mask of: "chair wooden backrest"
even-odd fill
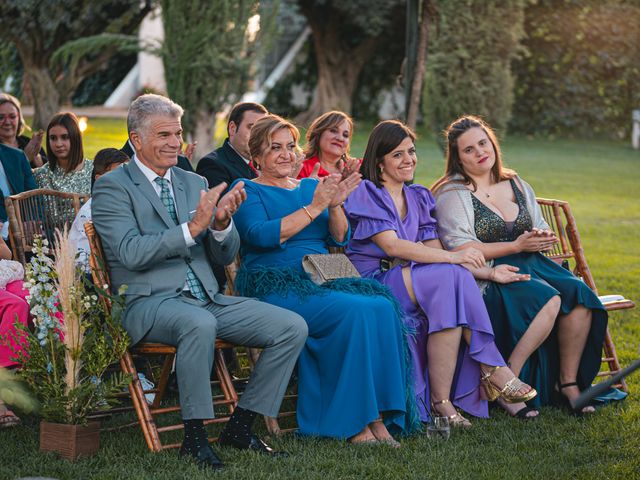
[[[575,219],[572,214],[568,202],[559,200],[538,198],[537,201],[542,211],[543,217],[560,240],[551,251],[547,252],[546,256],[556,261],[566,261],[574,263],[572,271],[580,278],[598,295],[598,292],[594,278],[588,265]],[[602,360],[608,367],[608,371],[600,371],[597,376],[610,376],[620,371],[620,366],[614,343],[607,328],[604,344],[604,356]],[[620,295],[612,295],[604,297],[600,297],[607,311],[621,310],[633,308],[636,304]],[[623,379],[619,387],[626,391],[627,387]]]
[[[70,226],[81,207],[89,199],[88,195],[62,192],[45,189],[36,189],[5,197],[5,205],[7,212],[9,224],[9,233],[11,248],[17,261],[26,264],[27,256],[32,250],[34,236],[39,235],[46,239],[52,244],[54,240],[55,230]]]
[[[180,406],[160,406],[164,397],[177,350],[175,346],[159,343],[148,343],[140,342],[134,346],[130,347],[120,361],[121,370],[126,374],[131,375],[132,381],[129,386],[130,395],[138,419],[138,423],[142,431],[148,447],[151,451],[158,452],[164,449],[179,447],[181,443],[163,444],[159,434],[184,428],[182,422],[170,425],[158,426],[155,419],[158,415],[175,413],[180,411]],[[221,350],[234,346],[217,338],[216,342],[214,366],[218,380],[211,383],[219,387],[221,394],[214,396],[214,406],[221,406],[227,409],[228,415],[206,420],[205,424],[226,422],[237,405],[238,397]],[[89,260],[94,284],[101,286],[106,292],[111,293],[111,284],[107,265],[105,261],[102,244],[93,224],[90,220],[84,225],[91,253]],[[143,390],[133,358],[134,355],[151,357],[164,356],[164,361],[157,382],[157,387],[152,390]],[[155,393],[154,401],[149,405],[145,397],[146,393]],[[107,297],[100,296],[109,312],[112,305]]]

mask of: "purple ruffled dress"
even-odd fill
[[[376,279],[391,289],[405,311],[405,323],[416,333],[408,339],[413,361],[414,384],[421,420],[427,421],[430,408],[429,382],[428,377],[427,340],[428,334],[451,328],[466,327],[472,332],[470,346],[462,341],[451,392],[452,403],[473,416],[488,417],[487,402],[481,398],[480,379],[480,363],[504,366],[505,362],[495,346],[492,326],[480,292],[471,273],[461,266],[449,264],[423,264],[410,262],[412,282],[418,305],[411,302],[402,277],[402,266],[398,265],[386,271],[381,271],[381,260],[389,258],[372,240],[372,236],[387,230],[394,230],[399,238],[415,242],[421,242],[438,238],[436,220],[434,216],[435,200],[428,189],[419,185],[404,186],[404,194],[407,206],[407,214],[404,219],[400,219],[392,199],[386,189],[376,187],[374,183],[364,180],[345,202],[345,207],[352,231],[352,237],[346,252],[362,276]]]

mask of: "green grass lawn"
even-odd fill
[[[154,455],[147,451],[141,433],[135,429],[103,432],[98,456],[71,464],[51,454],[38,454],[38,421],[34,418],[26,418],[24,427],[0,431],[0,480],[39,475],[64,479],[117,479],[236,478],[240,479],[283,478],[329,479],[334,478],[455,478],[520,479],[551,478],[640,479],[640,373],[629,379],[630,397],[621,404],[603,409],[588,419],[576,419],[557,409],[545,408],[537,422],[521,422],[495,410],[490,420],[475,420],[471,431],[454,431],[449,442],[430,440],[421,435],[402,440],[402,448],[350,446],[338,441],[300,438],[290,434],[269,441],[293,454],[288,459],[272,460],[241,452],[223,450],[220,454],[228,464],[226,471],[214,475],[178,460],[175,450]],[[509,138],[503,145],[505,161],[532,184],[539,196],[568,200],[576,217],[589,263],[601,294],[619,292],[634,300],[640,300],[640,267],[639,248],[640,206],[637,196],[640,185],[640,152],[633,151],[628,144],[583,140],[552,140]],[[623,366],[640,356],[640,310],[610,314],[610,329]],[[109,146],[121,147],[126,137],[124,120],[92,120],[84,138],[87,156],[92,157],[98,149]],[[442,154],[431,137],[425,134],[418,143],[418,182],[428,185],[443,171]],[[367,134],[356,134],[352,151],[353,155],[362,155]]]

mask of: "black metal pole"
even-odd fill
[[[593,386],[583,391],[576,401],[574,407],[576,410],[580,410],[589,404],[592,399],[602,394],[623,378],[627,376],[640,367],[640,360],[637,360],[629,366],[617,373],[613,375],[608,379]]]

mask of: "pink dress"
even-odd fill
[[[29,305],[26,300],[26,296],[30,293],[23,286],[23,282],[19,280],[7,284],[6,289],[0,289],[0,367],[14,367],[19,365],[10,359],[13,357],[12,349],[6,342],[14,343],[11,339],[11,333],[15,331],[15,322],[19,322],[26,326],[29,318]]]

